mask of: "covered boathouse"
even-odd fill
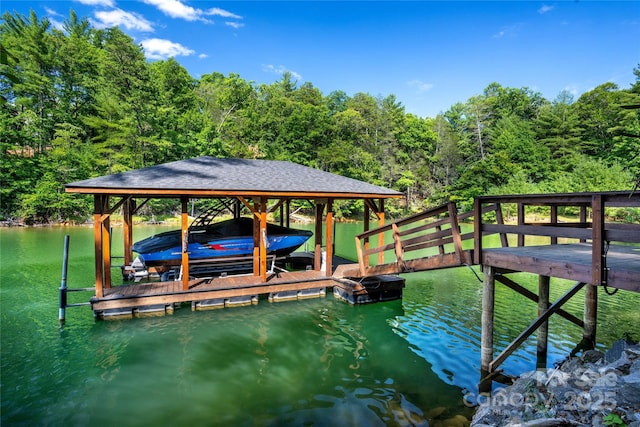
[[[112,315],[133,315],[147,311],[154,312],[173,309],[174,304],[191,302],[193,308],[224,306],[234,301],[255,301],[260,294],[300,296],[310,291],[339,286],[351,296],[366,293],[366,288],[360,283],[343,279],[334,267],[333,204],[335,200],[360,199],[364,202],[364,231],[368,231],[372,219],[376,221],[375,226],[383,226],[385,219],[385,199],[404,197],[400,192],[293,163],[284,161],[219,158],[203,156],[66,184],[66,192],[94,195],[95,295],[89,302],[97,318]],[[123,212],[123,229],[124,267],[133,263],[133,217],[144,204],[154,198],[173,198],[181,201],[181,233],[184,237],[181,254],[181,273],[175,280],[126,284],[112,287],[111,227],[110,218],[114,212]],[[253,238],[252,275],[194,278],[189,271],[195,267],[188,250],[189,221],[188,208],[190,199],[233,199],[238,208],[246,207],[253,216]],[[295,199],[308,201],[315,209],[315,225],[312,267],[304,271],[274,272],[267,251],[267,216],[279,209],[281,225],[289,226],[290,201]],[[390,281],[392,290],[401,292],[404,280]]]

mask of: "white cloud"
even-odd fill
[[[199,60],[200,59],[204,59],[208,57],[208,55],[203,53],[202,53],[198,55]]]
[[[45,11],[49,17],[53,16],[58,17],[63,17],[63,15],[50,8],[45,6]]]
[[[141,41],[141,44],[145,51],[147,59],[165,59],[170,57],[183,56],[190,56],[196,52],[178,43],[175,43],[165,39],[152,38]]]
[[[423,82],[420,80],[415,79],[408,82],[408,85],[416,88],[419,93],[425,92],[428,91],[433,88],[433,84]]]
[[[225,24],[226,25],[235,29],[237,29],[243,27],[244,25],[245,24],[231,21],[226,21]]]
[[[543,5],[538,11],[539,14],[544,14],[551,11],[555,9],[555,6],[553,5]]]
[[[115,7],[115,2],[112,0],[74,0],[82,4],[92,6]]]
[[[64,16],[54,10],[47,7],[45,7],[45,11],[47,15],[49,21],[52,25],[52,26],[58,30],[63,31],[64,31],[64,22],[56,18],[64,18]]]
[[[154,32],[153,28],[150,22],[145,19],[142,15],[135,13],[125,11],[117,8],[109,11],[97,11],[94,15],[98,21],[93,23],[96,28],[103,28],[117,26],[122,26],[129,30],[136,30],[146,32]]]
[[[147,4],[155,6],[164,13],[169,16],[175,18],[181,18],[189,21],[202,20],[202,11],[200,10],[184,4],[177,0],[142,0]]]
[[[298,73],[294,71],[288,69],[282,65],[275,66],[270,64],[263,64],[261,69],[265,72],[273,73],[281,76],[283,74],[286,72],[290,73],[292,77],[298,80],[302,80],[302,76]]]
[[[520,30],[521,24],[515,24],[513,25],[504,27],[497,33],[492,36],[495,38],[501,38],[509,36],[513,36],[517,35],[519,28]]]
[[[210,23],[212,22],[205,17],[209,16],[217,16],[230,19],[242,19],[242,17],[226,10],[218,8],[213,8],[206,10],[191,7],[179,0],[143,0],[144,3],[152,5],[156,7],[165,14],[171,17],[176,18],[184,19],[188,21],[201,21]],[[238,26],[230,25],[235,28],[238,28],[243,25],[238,24]]]
[[[218,8],[211,8],[204,13],[211,16],[219,16],[225,18],[238,19],[242,19],[242,17],[231,12]]]

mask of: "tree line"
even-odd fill
[[[475,195],[616,190],[632,189],[640,174],[640,65],[633,70],[636,79],[630,88],[621,89],[615,83],[605,82],[576,99],[564,90],[553,101],[528,88],[512,88],[493,83],[473,97],[432,118],[409,114],[394,95],[374,96],[367,93],[348,94],[338,89],[325,95],[310,82],[297,83],[288,72],[273,84],[257,84],[232,73],[224,75],[215,71],[195,79],[174,58],[148,63],[140,46],[118,28],[97,29],[71,11],[63,29],[54,29],[47,18],[40,19],[32,10],[29,16],[5,13],[0,24],[0,183],[0,220],[20,219],[37,223],[86,218],[92,210],[92,199],[64,193],[64,183],[202,155],[286,160],[406,192],[407,204],[389,206],[399,214],[452,200],[468,207]],[[357,202],[338,204],[337,216],[355,216],[363,208]],[[158,202],[147,209],[170,210],[172,206]]]

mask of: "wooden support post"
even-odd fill
[[[504,225],[504,219],[501,205],[500,203],[496,203],[495,208],[496,216],[496,220],[497,224],[502,225]],[[503,248],[509,247],[508,241],[506,233],[500,233],[501,244]]]
[[[129,199],[124,203],[123,208],[123,217],[124,261],[124,265],[130,265],[133,261],[133,253],[132,249],[133,241],[133,213],[135,210],[135,200],[131,198],[127,198]]]
[[[485,266],[484,271],[484,277],[482,298],[481,337],[481,368],[484,373],[490,373],[490,364],[493,359],[494,318],[495,296],[495,271],[493,267],[489,266]]]
[[[286,209],[286,221],[285,225],[288,229],[290,226],[290,218],[291,212],[290,207],[291,209],[291,203],[290,199],[288,199],[285,201]]]
[[[363,232],[366,232],[370,230],[370,208],[364,199],[364,209],[363,228]],[[364,237],[364,250],[366,254],[370,246],[370,242],[369,237]],[[364,259],[364,268],[368,267],[370,262],[368,255]],[[361,271],[363,275],[365,272]],[[362,265],[360,269],[362,270]]]
[[[102,216],[104,207],[103,198],[106,197],[97,193],[94,197],[94,254],[95,258],[94,262],[95,268],[95,275],[96,297],[101,299],[104,295],[103,290],[104,283],[103,270],[104,272],[103,255],[103,235]]]
[[[322,224],[323,220],[323,216],[325,205],[324,203],[316,202],[315,221],[315,236],[314,259],[314,270],[319,271],[321,270],[322,260],[323,230]]]
[[[482,205],[479,199],[474,198],[474,264],[478,265],[482,265]]]
[[[182,207],[181,216],[182,255],[181,259],[182,273],[182,287],[185,292],[189,289],[189,254],[188,250],[189,240],[189,236],[188,201],[188,197],[182,197],[181,202]]]
[[[267,230],[267,198],[261,198],[260,207],[260,271],[261,281],[266,284],[267,278],[267,245],[268,241]]]
[[[587,285],[585,289],[584,327],[583,334],[583,343],[592,348],[595,348],[596,341],[597,321],[598,291],[598,286]]]
[[[604,213],[603,198],[601,194],[594,194],[592,198],[592,280],[591,285],[598,286],[605,284],[605,261],[604,257],[606,256],[604,248],[605,244],[604,227]]]
[[[558,209],[557,205],[553,205],[551,206],[550,207],[550,223],[554,225],[558,224]],[[556,236],[552,236],[550,242],[552,245],[556,245],[558,243],[558,239]]]
[[[385,224],[385,214],[384,199],[379,199],[379,208],[377,213],[378,219],[378,227],[383,227]],[[379,233],[378,238],[378,247],[383,247],[385,243],[384,240],[384,233]],[[379,251],[378,256],[378,265],[384,264],[384,253]]]
[[[517,206],[517,224],[520,226],[524,225],[525,221],[525,207],[523,203],[518,203]],[[517,239],[517,247],[521,247],[525,245],[525,238],[524,234],[518,234]]]
[[[587,220],[587,207],[585,206],[580,206],[579,213],[579,222],[584,224]],[[586,239],[580,239],[581,244],[586,242]]]
[[[361,276],[364,277],[365,275],[367,264],[364,259],[363,256],[362,243],[358,237],[357,235],[355,238],[356,251],[358,260],[359,267],[359,271]]]
[[[103,277],[104,281],[103,284],[105,288],[111,288],[111,237],[110,216],[106,214],[106,218],[103,214],[102,228],[103,228],[102,234],[103,238],[103,264],[104,262]],[[108,210],[109,197],[105,195],[105,208]]]
[[[439,255],[444,255],[445,253],[445,248],[443,244],[439,244],[441,245],[438,245],[438,249]],[[440,225],[436,225],[436,227],[435,228],[437,232],[441,232],[442,231],[442,227]]]
[[[333,199],[328,199],[327,205],[326,222],[326,266],[325,275],[328,277],[332,276],[333,272],[332,260],[333,260],[334,241],[333,225],[334,227],[333,210]]]
[[[456,255],[456,261],[461,264],[463,260],[463,252],[461,235],[457,217],[457,205],[453,202],[448,202],[448,213],[449,217],[452,236]]]
[[[548,320],[545,320],[538,329],[537,336],[537,358],[536,369],[546,369],[547,365],[548,333]],[[538,307],[538,317],[539,317],[545,314],[549,307],[550,281],[550,277],[540,275],[539,280]]]
[[[258,214],[259,204],[254,201],[252,210],[249,204],[248,206],[252,213],[253,223],[253,240],[254,244],[253,251],[253,276],[260,276],[260,220]]]
[[[242,203],[239,199],[235,199],[233,205],[233,213],[234,219],[236,219],[240,218],[241,214],[242,207],[241,203]]]
[[[484,266],[484,277],[482,299],[481,336],[481,371],[479,389],[480,393],[490,392],[492,386],[490,365],[493,358],[494,320],[495,294],[495,272],[493,267]]]
[[[398,226],[394,223],[395,224],[391,224],[392,230],[392,236],[394,243],[394,249],[396,261],[397,264],[402,265],[403,263],[403,250],[401,238],[400,233]]]

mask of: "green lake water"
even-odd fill
[[[89,307],[68,308],[65,328],[59,328],[57,317],[64,235],[70,235],[69,288],[93,286],[93,229],[89,227],[0,229],[0,262],[1,426],[374,426],[432,425],[459,414],[471,418],[479,374],[480,352],[481,284],[469,268],[407,274],[403,300],[354,307],[335,299],[329,291],[325,298],[282,303],[260,300],[259,305],[195,313],[186,305],[169,316],[115,321],[95,321]],[[599,292],[598,346],[604,348],[626,333],[640,339],[640,295],[622,291],[611,297]],[[496,348],[498,352],[535,319],[537,305],[498,284],[496,291]],[[562,360],[581,338],[581,330],[560,317],[550,321],[549,364]],[[535,369],[535,336],[504,362],[505,373],[516,374]],[[336,237],[339,256],[352,256],[341,248],[351,248],[357,224],[337,224]],[[580,293],[564,307],[581,318],[584,294]],[[553,279],[551,297],[555,300],[573,284]],[[535,292],[537,277],[523,274],[516,279]],[[135,240],[158,230],[138,226]],[[88,294],[70,294],[70,302],[86,300]],[[114,230],[114,256],[118,248],[118,229]]]

